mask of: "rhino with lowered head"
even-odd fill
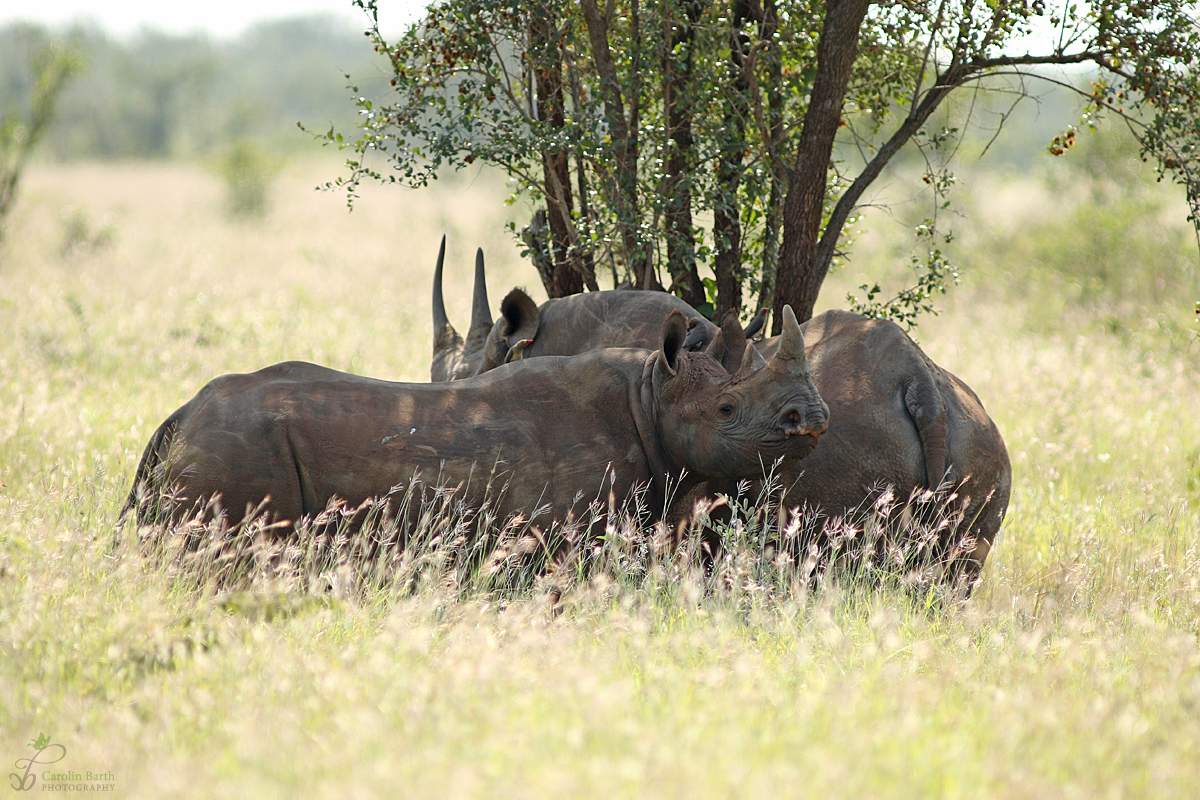
[[[143,454],[127,506],[145,523],[164,519],[155,510],[160,497],[168,501],[165,521],[177,523],[216,497],[232,525],[257,507],[282,527],[319,514],[335,500],[354,508],[418,477],[428,486],[452,487],[474,508],[487,500],[499,517],[546,507],[537,524],[568,519],[599,494],[623,502],[639,487],[648,487],[647,507],[662,511],[668,490],[683,489],[703,479],[735,479],[760,474],[763,462],[807,456],[827,426],[827,411],[810,379],[801,332],[789,308],[778,350],[767,363],[738,335],[718,334],[705,352],[686,352],[687,319],[677,311],[665,319],[658,350],[602,349],[575,358],[547,357],[520,361],[473,378],[444,383],[410,384],[369,379],[297,361],[279,364],[251,374],[226,375],[213,380],[158,428]]]
[[[780,474],[788,506],[802,506],[821,511],[827,519],[867,509],[878,493],[890,486],[899,501],[906,501],[914,491],[949,484],[957,494],[966,528],[956,534],[968,534],[975,544],[960,566],[967,580],[974,580],[984,564],[1006,513],[1012,482],[1011,466],[1003,439],[975,393],[961,379],[934,363],[896,323],[832,309],[802,324],[813,381],[830,411],[829,426],[819,450],[801,464],[786,465]],[[758,342],[759,353],[769,358],[781,342],[778,337]]]
[[[480,374],[509,361],[516,346],[524,357],[571,355],[607,347],[658,348],[663,320],[676,309],[685,317],[689,330],[683,346],[685,350],[702,350],[717,335],[718,327],[678,297],[661,291],[605,290],[552,299],[538,306],[523,289],[513,288],[500,304],[500,318],[493,324],[489,306],[482,251],[477,251],[471,322],[465,340],[448,321],[443,299],[442,280],[446,237],[443,237],[434,274],[433,293],[434,354],[431,365],[431,379],[435,382],[455,380]]]

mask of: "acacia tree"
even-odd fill
[[[373,19],[368,35],[392,63],[394,93],[377,99],[356,98],[364,117],[359,136],[349,141],[331,130],[328,138],[354,151],[348,176],[335,182],[352,190],[364,177],[424,186],[445,165],[460,167],[480,159],[504,169],[523,191],[545,202],[549,225],[540,273],[551,297],[595,286],[599,267],[639,288],[667,287],[700,308],[708,294],[718,312],[743,306],[749,289],[760,306],[792,305],[801,321],[808,318],[866,190],[905,144],[932,151],[945,146],[954,132],[932,127],[933,114],[957,91],[1012,91],[1032,80],[1056,81],[1046,66],[1090,65],[1096,77],[1080,94],[1082,123],[1050,142],[1051,153],[1060,154],[1095,117],[1108,114],[1123,118],[1161,173],[1185,184],[1191,220],[1200,220],[1200,176],[1196,132],[1200,127],[1200,32],[1190,4],[1181,0],[1098,0],[1086,4],[979,0],[877,3],[859,0],[737,0],[712,5],[689,0],[580,0],[443,0],[396,42],[385,41],[376,24],[376,0],[355,0]],[[881,302],[871,290],[862,311],[912,320],[951,274],[938,249],[937,217],[933,214],[916,229],[929,251],[916,284]],[[936,210],[952,177],[935,157],[924,177]],[[859,160],[833,159],[838,144],[860,154]],[[697,264],[707,264],[715,277],[702,280]],[[695,221],[712,219],[707,231]]]

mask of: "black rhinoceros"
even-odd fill
[[[784,332],[772,360],[742,358],[750,348],[739,334],[719,334],[704,353],[683,351],[688,321],[677,311],[665,319],[658,350],[601,349],[576,357],[546,357],[519,361],[466,380],[425,384],[398,383],[361,377],[306,363],[287,362],[252,373],[219,376],[164,421],[152,437],[138,467],[127,509],[137,508],[139,522],[178,521],[216,497],[232,525],[252,508],[283,525],[318,515],[337,499],[352,508],[419,477],[428,486],[453,487],[470,506],[487,502],[498,516],[544,509],[540,521],[564,520],[599,495],[623,503],[638,487],[647,487],[649,509],[662,511],[668,490],[682,490],[703,479],[752,477],[777,458],[800,458],[812,451],[827,423],[826,409],[810,380],[801,331],[788,308]],[[168,500],[164,517],[155,512],[160,498]]]
[[[435,382],[460,379],[485,372],[509,361],[514,347],[520,345],[523,357],[571,355],[607,347],[658,348],[663,321],[675,309],[687,320],[688,334],[683,346],[685,350],[701,350],[717,335],[718,327],[678,297],[661,291],[606,290],[551,299],[538,306],[523,289],[513,288],[500,304],[500,316],[493,325],[488,299],[482,250],[477,251],[471,322],[465,339],[450,325],[444,306],[442,284],[445,244],[443,237],[434,276],[432,297],[434,340],[431,379]]]
[[[979,574],[1006,514],[1012,482],[1011,466],[1003,439],[975,393],[961,379],[934,363],[896,323],[832,309],[802,324],[814,384],[829,408],[829,427],[818,450],[801,464],[786,465],[780,474],[788,506],[808,506],[829,518],[867,509],[878,493],[890,488],[901,503],[919,490],[948,485],[957,496],[956,506],[962,510],[965,528],[955,532],[973,543],[962,564],[969,579]],[[757,343],[760,354],[769,358],[780,343],[777,337]]]

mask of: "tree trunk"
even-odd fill
[[[550,230],[549,245],[553,269],[548,281],[543,275],[543,282],[549,297],[560,297],[580,292],[584,284],[584,273],[578,263],[579,253],[572,248],[571,221],[573,204],[567,154],[564,150],[543,150],[542,155],[544,188]],[[534,72],[538,122],[559,130],[565,126],[561,54],[556,39],[555,20],[542,14],[532,14],[530,20],[530,51],[535,57]],[[595,289],[594,276],[590,282]]]
[[[671,290],[695,308],[705,301],[705,292],[696,269],[692,211],[691,168],[694,161],[694,140],[692,132],[692,90],[689,84],[693,76],[695,27],[703,8],[699,0],[672,0],[668,6],[671,19],[672,33],[663,54],[663,101],[667,122],[667,153],[663,186],[667,268],[672,280]]]
[[[633,277],[637,288],[659,288],[649,257],[649,250],[639,233],[640,220],[637,177],[639,100],[631,96],[629,119],[625,116],[625,103],[609,41],[609,16],[598,8],[597,0],[581,0],[581,7],[585,21],[593,60],[600,79],[600,87],[613,148],[615,184],[611,205],[617,216],[617,225],[627,269]],[[641,45],[637,22],[637,3],[633,2],[631,13],[631,44],[636,68],[636,57]]]
[[[782,223],[782,202],[787,182],[786,171],[777,159],[784,143],[782,77],[782,56],[778,35],[779,24],[778,9],[775,0],[766,0],[760,21],[760,37],[765,43],[764,55],[766,79],[765,86],[768,103],[765,134],[769,137],[768,159],[771,175],[770,189],[763,236],[761,278],[757,309],[770,308],[773,303],[779,260],[779,242]]]
[[[574,150],[575,160],[575,172],[577,183],[577,196],[579,200],[579,222],[576,226],[577,235],[581,224],[583,227],[583,238],[587,239],[591,232],[592,219],[589,204],[589,187],[586,174],[586,166],[581,148],[577,146]],[[572,96],[576,110],[582,106],[580,81],[577,72],[573,67],[569,66],[568,71]],[[591,275],[595,281],[595,262],[591,248],[581,247],[580,257],[584,275]],[[594,289],[599,287],[588,287]]]
[[[870,0],[828,0],[822,33],[818,46],[817,68],[809,104],[797,143],[796,163],[789,177],[789,187],[783,203],[783,239],[773,311],[772,332],[779,333],[782,328],[782,307],[790,304],[800,323],[810,318],[830,263],[822,264],[817,253],[830,159],[836,134],[841,122],[841,110],[857,49],[859,31]]]
[[[750,14],[748,0],[734,0],[729,31],[730,51],[724,115],[724,137],[718,152],[716,174],[713,231],[715,253],[713,267],[717,288],[715,319],[721,320],[728,311],[740,309],[742,280],[740,207],[738,196],[743,161],[746,150],[745,121],[749,106],[747,94],[749,86],[745,73],[745,59],[749,44],[743,28]]]

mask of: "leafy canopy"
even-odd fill
[[[671,0],[654,3],[547,0],[444,0],[394,42],[379,33],[376,0],[354,0],[373,20],[367,36],[391,64],[391,91],[372,99],[354,90],[362,121],[351,140],[331,128],[326,141],[351,151],[348,175],[330,183],[354,193],[362,179],[424,187],[443,170],[483,162],[505,170],[517,192],[546,203],[556,227],[548,254],[588,277],[600,266],[640,287],[667,286],[691,302],[710,298],[719,309],[741,307],[743,289],[757,294],[759,306],[793,304],[806,319],[830,268],[850,261],[846,228],[857,219],[867,191],[899,152],[915,152],[923,165],[929,214],[916,225],[917,278],[887,301],[878,286],[864,286],[858,310],[911,323],[957,275],[941,252],[957,145],[966,131],[999,120],[991,134],[999,137],[1010,112],[1040,80],[1070,89],[1081,101],[1080,121],[1051,140],[1047,151],[1059,156],[1102,116],[1122,119],[1139,142],[1142,157],[1185,187],[1190,219],[1200,225],[1200,172],[1196,131],[1200,129],[1200,33],[1193,4],[1181,1],[1101,0],[1084,4],[982,0],[874,4],[861,0],[739,0],[718,4]],[[938,125],[936,113],[953,93],[970,98],[962,125]],[[699,279],[696,264],[711,267],[715,279]]]

